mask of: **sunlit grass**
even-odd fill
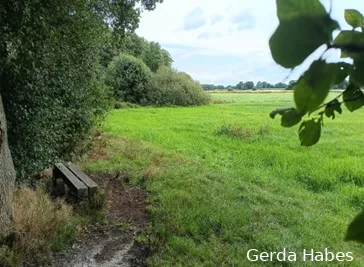
[[[364,201],[364,169],[362,165],[364,152],[361,148],[364,132],[363,110],[351,114],[345,109],[344,114],[333,121],[326,118],[321,141],[312,148],[300,147],[297,134],[298,126],[288,129],[280,127],[279,117],[272,121],[268,114],[275,108],[293,106],[293,98],[291,93],[277,94],[217,94],[213,97],[221,104],[186,108],[148,108],[117,110],[110,113],[102,127],[103,132],[109,141],[108,160],[86,163],[89,171],[112,170],[128,170],[132,175],[134,182],[147,188],[151,193],[150,216],[152,230],[151,237],[152,254],[151,261],[155,266],[251,266],[246,257],[246,252],[252,248],[262,251],[279,251],[283,249],[300,253],[305,249],[323,250],[327,248],[334,252],[354,252],[354,260],[349,266],[363,266],[363,246],[343,241],[348,222],[362,209]],[[260,266],[311,266],[298,258],[296,263],[263,262]],[[335,266],[336,263],[316,262],[312,266]],[[147,168],[153,168],[153,174],[145,178]]]

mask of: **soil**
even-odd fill
[[[87,230],[81,236],[71,250],[61,253],[57,253],[52,256],[52,266],[59,267],[69,266],[70,267],[112,267],[117,266],[128,267],[142,267],[147,266],[146,261],[149,251],[147,247],[136,241],[136,235],[145,229],[147,222],[146,201],[147,195],[145,191],[137,188],[124,188],[122,185],[123,180],[128,175],[125,173],[97,173],[90,176],[106,194],[107,212],[107,224],[101,226],[97,225],[89,226]]]

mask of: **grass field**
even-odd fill
[[[363,165],[364,151],[362,147],[364,128],[363,109],[350,115],[347,110],[334,121],[326,119],[322,139],[316,146],[309,148],[300,147],[297,134],[298,127],[288,129],[280,127],[280,119],[270,120],[268,113],[278,107],[289,107],[293,104],[292,93],[277,94],[217,94],[213,96],[220,104],[186,108],[147,108],[116,110],[110,113],[101,129],[108,141],[107,156],[98,160],[85,162],[88,171],[112,171],[123,170],[131,176],[131,183],[147,189],[150,193],[149,207],[151,224],[148,242],[153,250],[150,261],[154,266],[364,266],[364,246],[343,241],[348,222],[361,210],[364,203],[364,170]],[[302,249],[322,251],[326,248],[333,252],[353,252],[354,262],[302,262]],[[297,262],[262,262],[252,263],[247,260],[247,251],[254,248],[260,251],[279,252],[284,248],[297,253]]]

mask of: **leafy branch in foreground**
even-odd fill
[[[289,108],[277,109],[270,114],[272,119],[281,114],[281,126],[286,127],[291,127],[301,123],[299,127],[299,137],[302,146],[313,146],[320,140],[324,117],[335,119],[336,114],[342,114],[343,103],[350,112],[356,111],[364,106],[364,94],[361,88],[364,84],[364,17],[359,11],[352,9],[345,10],[345,20],[352,27],[351,31],[341,30],[334,40],[333,35],[334,31],[340,30],[339,24],[331,17],[319,0],[277,0],[277,12],[280,24],[270,40],[270,47],[273,59],[281,66],[292,69],[304,62],[308,57],[320,47],[325,45],[326,49],[319,60],[314,61],[293,87],[295,107]],[[364,211],[352,221],[349,226],[345,239],[364,243]],[[323,59],[323,55],[328,51],[333,49],[340,50],[342,59],[350,58],[353,63],[349,64],[344,62],[328,63]],[[341,83],[348,79],[349,84],[345,91],[328,102],[324,103],[329,94],[330,90],[333,86]]]
[[[312,146],[319,141],[325,114],[329,118],[335,119],[337,113],[341,115],[343,103],[351,113],[364,105],[364,94],[360,88],[364,83],[364,30],[364,16],[358,11],[349,9],[344,12],[347,23],[353,27],[352,31],[342,30],[334,40],[333,32],[340,29],[338,23],[331,18],[319,0],[277,0],[277,11],[280,24],[270,40],[270,46],[273,58],[280,65],[287,68],[293,68],[299,65],[319,47],[326,44],[326,50],[319,60],[314,61],[294,86],[294,94],[295,108],[278,109],[270,114],[273,119],[277,115],[282,115],[281,124],[285,127],[292,127],[301,122],[299,135],[302,146]],[[354,61],[352,65],[344,62],[328,63],[322,57],[328,51],[333,49],[341,49],[341,58],[350,58]],[[343,94],[323,104],[333,86],[341,83],[349,78],[349,85]],[[310,118],[306,121],[301,121],[305,116],[312,117],[316,123]]]

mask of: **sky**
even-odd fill
[[[143,12],[139,28],[136,33],[150,41],[158,41],[162,47],[169,51],[174,60],[173,66],[180,71],[188,72],[193,78],[201,83],[210,83],[226,85],[234,85],[241,81],[266,81],[271,83],[286,82],[293,79],[297,79],[302,72],[308,68],[309,64],[320,56],[323,50],[316,51],[309,59],[293,71],[281,67],[275,63],[271,56],[268,42],[278,25],[278,20],[276,14],[276,1],[272,0],[172,0],[165,0],[152,12]],[[342,29],[349,29],[344,18],[344,9],[349,8],[354,8],[364,13],[364,0],[332,0],[332,7],[329,0],[320,0],[328,10],[332,9],[332,17],[338,21]],[[338,53],[333,53],[328,57],[332,60],[338,59]]]

